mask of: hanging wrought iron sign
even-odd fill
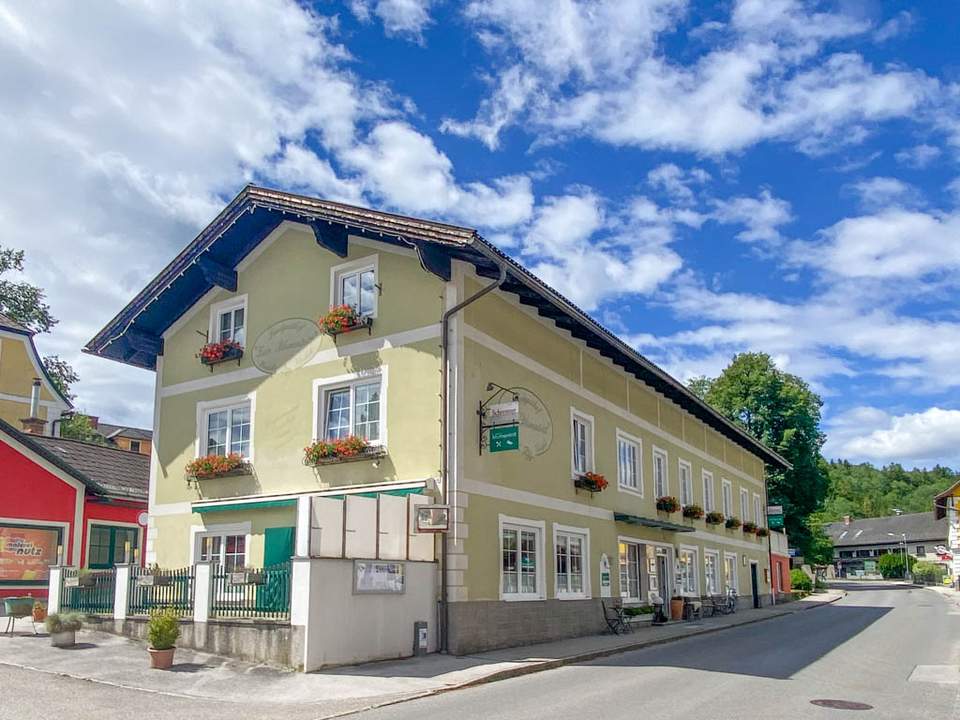
[[[496,391],[488,399],[479,403],[478,414],[480,419],[479,426],[479,451],[481,456],[485,447],[492,453],[518,450],[520,446],[519,421],[519,397],[511,390],[491,382],[486,386],[487,392]]]

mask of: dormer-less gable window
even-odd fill
[[[354,308],[360,317],[376,317],[379,291],[377,275],[378,271],[378,256],[373,256],[332,267],[332,290],[331,305],[348,305]]]
[[[209,342],[221,342],[230,341],[237,342],[242,346],[246,346],[247,310],[247,296],[243,295],[216,303],[211,307]]]

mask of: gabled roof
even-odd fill
[[[236,290],[236,265],[285,219],[306,224],[313,228],[318,244],[342,256],[346,256],[348,234],[415,249],[423,268],[449,281],[452,259],[471,263],[481,277],[498,278],[501,265],[507,268],[507,278],[500,289],[517,296],[520,303],[536,308],[537,312],[674,402],[741,447],[777,467],[790,468],[789,462],[698,398],[682,384],[596,322],[574,304],[478,235],[476,230],[251,186],[245,187],[209,225],[83,348],[86,352],[147,369],[155,369],[157,356],[163,352],[162,333],[215,286]]]
[[[946,500],[951,497],[960,497],[960,481],[958,481],[944,491],[937,495],[934,499],[934,512],[937,519],[945,518],[946,514]]]
[[[33,335],[33,332],[23,325],[4,314],[0,312],[0,329],[3,329],[28,335]]]
[[[0,419],[0,434],[5,434],[33,451],[84,485],[94,494],[110,498],[146,501],[148,496],[150,461],[148,456],[97,444],[62,438],[32,435],[20,431]]]
[[[122,426],[99,422],[96,430],[110,441],[116,437],[123,437],[138,440],[152,440],[152,431],[148,429],[138,428],[127,426]]]
[[[0,330],[4,330],[18,334],[23,335],[28,346],[28,352],[32,355],[31,359],[46,382],[49,392],[62,401],[67,409],[74,407],[69,399],[63,395],[52,381],[40,357],[33,340],[35,333],[24,325],[14,320],[7,315],[0,313]]]
[[[899,543],[905,533],[907,543],[936,541],[946,542],[949,530],[945,519],[937,519],[933,512],[924,512],[873,518],[851,520],[849,524],[842,522],[824,524],[824,531],[836,547],[875,545],[879,544],[888,545]]]

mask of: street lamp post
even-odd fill
[[[898,549],[902,552],[903,568],[903,577],[906,581],[908,578],[909,571],[907,555],[907,547],[905,533],[901,533],[898,542]],[[886,535],[893,537],[897,537],[897,535],[893,533],[887,532]]]

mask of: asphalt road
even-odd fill
[[[835,604],[752,625],[545,672],[368,711],[359,716],[364,720],[451,718],[458,720],[548,718],[693,720],[804,718],[874,718],[940,720],[960,720],[960,610],[933,592],[896,586],[852,586],[848,597]],[[249,718],[316,718],[319,714],[309,705],[239,705],[134,691],[0,665],[0,720],[69,719],[82,718],[137,720],[202,717],[206,720],[245,720]],[[813,705],[811,700],[842,700],[873,706],[865,711],[830,709]]]

